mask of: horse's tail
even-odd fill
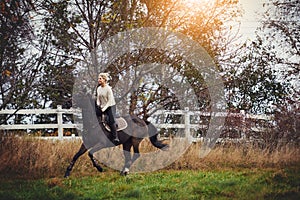
[[[148,132],[150,137],[149,138],[153,146],[155,146],[157,148],[162,149],[164,150],[168,148],[168,145],[163,143],[162,142],[158,140],[157,135],[158,137],[158,133],[156,127],[151,123],[147,121],[146,122],[148,128]]]

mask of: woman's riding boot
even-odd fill
[[[113,142],[116,144],[118,144],[120,141],[118,137],[117,128],[116,129],[116,124],[114,124],[116,123],[112,124],[111,128],[111,132],[113,136]]]

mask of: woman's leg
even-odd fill
[[[109,119],[108,120],[108,124],[111,130],[111,132],[114,138],[113,141],[115,143],[119,143],[120,141],[118,137],[117,128],[116,129],[115,114],[116,110],[115,106],[111,106],[110,108],[109,106],[105,112],[107,113]]]

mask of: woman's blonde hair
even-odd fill
[[[100,76],[107,81],[111,80],[111,78],[109,74],[110,73],[100,73],[99,76]]]

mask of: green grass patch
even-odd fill
[[[70,199],[74,200],[81,199],[89,200],[98,199],[116,199],[121,200],[144,199],[173,199],[171,200],[200,199],[300,199],[300,175],[298,167],[288,169],[247,169],[216,171],[162,171],[150,173],[143,173],[131,174],[125,177],[121,176],[116,172],[107,172],[93,176],[62,178],[52,178],[36,180],[16,180],[7,178],[0,180],[0,199],[6,200],[15,199],[37,199],[41,200],[45,199]]]

